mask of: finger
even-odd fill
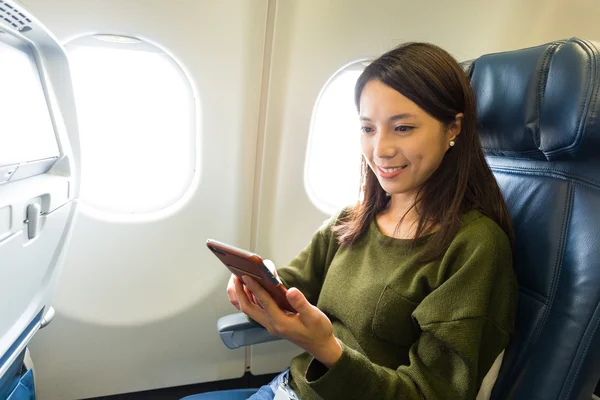
[[[258,301],[254,295],[246,285],[242,285],[243,288],[250,301],[254,304],[260,306],[259,302]]]
[[[232,274],[229,280],[227,288],[227,293],[230,303],[234,306],[239,310],[240,310],[240,308],[239,304],[235,290],[235,285],[234,280],[239,278]]]
[[[259,284],[252,278],[246,275],[242,278],[244,282],[252,292],[262,307],[272,318],[276,318],[281,316],[279,315],[284,313],[275,302],[269,293]]]
[[[238,300],[240,304],[240,308],[243,312],[262,325],[266,327],[267,320],[267,316],[264,310],[263,310],[257,305],[252,303],[247,295],[242,283],[238,278],[235,282],[235,287]]]

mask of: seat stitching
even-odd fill
[[[564,171],[556,169],[546,169],[522,167],[494,166],[490,165],[491,171],[519,173],[523,175],[531,175],[557,178],[582,185],[595,190],[600,190],[600,185],[590,182],[575,174],[568,173]]]
[[[543,305],[544,306],[548,306],[547,300],[549,300],[544,296],[531,289],[521,286],[518,291],[537,301]]]

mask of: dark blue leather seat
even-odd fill
[[[510,210],[515,232],[514,257],[520,292],[515,337],[507,350],[501,371],[493,392],[492,399],[589,399],[600,376],[600,333],[597,329],[600,321],[600,105],[598,101],[600,86],[600,56],[597,44],[585,40],[571,39],[516,51],[486,55],[472,62],[468,69],[476,96],[481,138],[488,162],[495,175]]]
[[[515,337],[507,349],[502,367],[492,395],[492,399],[550,400],[590,399],[600,376],[600,264],[600,105],[598,100],[600,88],[600,54],[596,43],[577,39],[571,39],[515,51],[486,55],[465,64],[477,98],[481,140],[489,163],[497,179],[510,210],[516,237],[514,246],[515,266],[520,287],[520,294]],[[187,400],[232,399],[233,392],[220,392],[188,397]]]

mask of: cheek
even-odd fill
[[[439,141],[426,140],[428,141],[421,141],[405,148],[404,155],[409,162],[415,166],[418,171],[428,174],[433,172],[439,166],[444,155],[444,150],[440,145]]]
[[[428,175],[431,175],[438,169],[442,162],[445,153],[442,148],[432,148],[428,154],[422,158],[422,163],[426,164],[426,168],[428,171]]]

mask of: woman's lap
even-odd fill
[[[274,377],[275,378],[268,384],[263,386],[254,394],[247,400],[273,400],[278,388],[283,381],[287,384],[288,379],[289,369]],[[291,390],[289,387],[288,389],[290,392]]]

